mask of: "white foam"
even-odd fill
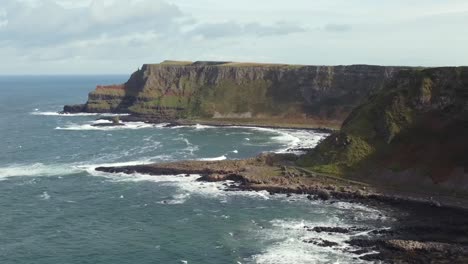
[[[141,165],[150,164],[155,162],[154,159],[149,158],[143,159],[142,159],[134,161],[122,162],[109,163],[91,164],[75,164],[71,167],[81,171],[85,171],[94,176],[101,176],[106,177],[113,174],[101,172],[94,170],[98,167],[109,167],[126,166],[130,166]]]
[[[87,116],[110,116],[108,117],[117,116],[127,116],[131,114],[126,113],[87,113],[83,112],[79,113],[64,113],[57,111],[39,111],[39,109],[35,109],[34,111],[30,113],[31,115],[46,116],[63,116],[68,117]]]
[[[94,121],[83,124],[79,124],[71,123],[68,125],[64,127],[57,127],[54,129],[59,130],[69,130],[74,131],[93,130],[100,131],[121,130],[129,129],[133,130],[151,128],[160,128],[164,126],[164,124],[153,124],[141,122],[121,122],[124,126],[93,126],[93,124],[105,123],[109,123],[108,122],[97,120],[98,121]]]
[[[290,149],[305,148],[303,149],[313,148],[322,140],[330,134],[325,133],[317,132],[313,130],[283,129],[266,128],[254,127],[246,127],[253,130],[254,130],[276,134],[278,135],[272,137],[272,140],[282,143],[284,143],[284,147],[274,152],[281,153],[291,152]],[[299,151],[295,151],[292,153],[301,154],[304,152]]]
[[[40,112],[42,111],[35,111],[30,113],[31,115],[46,116],[66,116],[70,117],[83,116],[95,116],[99,114],[95,113],[64,113],[48,111]]]
[[[50,195],[46,192],[42,192],[44,193],[40,195],[40,198],[43,200],[49,200],[50,199]]]
[[[99,120],[91,121],[92,124],[110,124],[114,122],[110,120],[101,119],[97,119]]]
[[[224,155],[222,155],[222,156],[210,158],[201,158],[198,160],[205,161],[218,161],[225,160],[228,158]]]
[[[314,148],[318,143],[329,135],[328,133],[319,132],[312,130],[289,129],[273,128],[268,128],[245,126],[226,126],[225,128],[247,129],[269,133],[273,134],[272,139],[273,140],[284,144],[284,147],[274,152],[279,153],[287,153],[303,154],[303,151],[289,151],[292,149],[305,149]],[[175,126],[170,128],[175,129],[180,128],[191,127],[197,129],[197,130],[209,128],[217,128],[219,127],[197,124],[196,125],[186,126]],[[243,140],[250,141],[251,139],[247,137]],[[252,134],[247,132],[242,132],[246,134]]]
[[[201,130],[208,128],[216,128],[218,127],[205,125],[197,124],[194,126],[196,128],[194,129]]]
[[[270,197],[267,191],[226,191],[225,183],[234,184],[232,181],[220,182],[205,182],[197,181],[201,176],[196,174],[188,175],[162,175],[158,176],[138,173],[129,174],[121,173],[110,173],[95,171],[93,171],[96,166],[91,166],[86,169],[92,176],[104,177],[113,182],[151,182],[166,186],[175,187],[177,191],[172,200],[169,200],[162,203],[169,204],[178,204],[183,203],[190,197],[194,195],[202,196],[206,198],[214,198],[219,199],[225,203],[230,196],[239,196],[250,197],[265,200],[269,199]],[[119,164],[115,164],[114,162],[113,166],[122,166]]]
[[[96,174],[95,168],[99,167],[116,166],[128,166],[148,164],[163,160],[170,160],[172,156],[165,155],[153,156],[155,157],[142,158],[138,160],[125,162],[104,163],[94,164],[87,164],[84,162],[80,162],[60,164],[46,164],[42,163],[22,164],[16,164],[4,167],[0,167],[0,180],[12,177],[25,177],[48,176],[58,176],[74,174],[82,172],[87,172],[91,174]],[[108,155],[93,159],[96,160],[107,160],[122,157],[120,153],[119,155]]]
[[[393,221],[396,219],[391,218],[382,211],[377,209],[360,204],[356,203],[338,202],[335,203],[331,205],[331,206],[346,210],[352,210],[353,212],[353,216],[354,220],[360,221],[361,220],[388,220]]]
[[[305,226],[313,227],[314,226],[347,226],[338,219],[333,218],[327,223],[302,220],[292,220],[278,219],[271,221],[271,227],[263,229],[256,229],[249,233],[255,234],[262,244],[267,244],[266,248],[262,253],[255,255],[248,259],[248,263],[275,264],[282,264],[293,263],[297,264],[316,263],[370,263],[362,260],[355,259],[356,255],[346,252],[342,249],[351,248],[344,242],[350,238],[351,234],[339,234],[318,233],[306,230]],[[309,243],[303,242],[310,239],[322,239],[338,243],[338,246],[328,247],[323,247]]]
[[[11,177],[20,177],[49,176],[54,176],[67,175],[77,173],[81,171],[66,164],[60,165],[61,164],[51,165],[46,165],[42,163],[35,163],[33,164],[18,164],[0,168],[0,179],[3,179]]]

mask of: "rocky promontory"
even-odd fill
[[[363,65],[337,66],[312,66],[277,64],[240,63],[226,62],[188,62],[166,61],[159,64],[146,64],[132,75],[125,84],[97,86],[96,90],[91,92],[86,103],[81,105],[69,105],[64,107],[64,112],[86,112],[101,113],[105,112],[122,113],[130,113],[144,120],[163,121],[180,119],[191,120],[215,120],[221,122],[277,124],[282,123],[293,125],[331,127],[338,127],[354,107],[360,103],[372,93],[382,89],[384,83],[399,71],[409,67],[394,67]]]

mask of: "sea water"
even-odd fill
[[[164,124],[128,123],[122,127],[97,127],[92,125],[109,121],[99,120],[102,115],[88,114],[61,115],[57,113],[63,105],[85,102],[88,93],[96,84],[123,83],[129,76],[2,76],[0,83],[0,263],[42,263],[46,264],[83,263],[268,263],[362,263],[344,241],[358,234],[332,234],[307,231],[307,227],[326,226],[385,228],[392,220],[384,210],[353,203],[310,201],[304,196],[270,195],[266,192],[239,192],[225,191],[223,183],[204,183],[196,181],[199,176],[162,176],[111,174],[94,171],[97,166],[129,165],[182,160],[220,160],[252,157],[262,152],[285,152],[290,148],[313,147],[327,135],[312,131],[263,129],[247,127],[212,127],[199,125],[165,128]],[[321,247],[304,241],[319,238],[338,243],[335,247]]]

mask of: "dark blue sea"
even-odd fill
[[[327,135],[308,131],[232,127],[218,128],[199,125],[164,128],[162,124],[128,123],[123,127],[96,127],[91,125],[106,122],[97,115],[61,115],[57,113],[64,105],[85,102],[88,94],[98,84],[123,83],[129,76],[2,76],[0,83],[0,263],[75,264],[164,263],[212,264],[233,263],[273,263],[361,263],[343,241],[357,234],[332,234],[307,231],[306,226],[361,226],[380,228],[390,225],[393,220],[383,210],[353,203],[310,201],[304,196],[269,195],[265,192],[226,192],[221,183],[203,183],[195,181],[199,176],[161,176],[109,174],[94,171],[95,166],[137,164],[193,159],[218,160],[252,157],[262,152],[282,152],[293,147],[312,147]],[[320,238],[339,243],[334,247],[322,247],[303,241],[313,238]]]

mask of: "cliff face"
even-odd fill
[[[109,112],[126,112],[144,115],[152,115],[169,118],[257,118],[301,119],[306,120],[311,119],[343,120],[355,106],[363,101],[369,94],[382,88],[383,83],[403,68],[361,65],[343,66],[306,66],[267,64],[210,62],[178,62],[168,61],[160,64],[143,65],[142,69],[135,72],[125,84],[99,87],[89,94],[88,102],[81,106],[66,106],[64,111]]]
[[[406,184],[410,186],[429,186],[468,190],[468,67],[457,68],[437,68],[421,70],[408,70],[400,72],[380,91],[355,109],[344,122],[340,131],[327,138],[312,152],[302,160],[302,164],[318,171],[337,174],[349,175],[388,184]]]

